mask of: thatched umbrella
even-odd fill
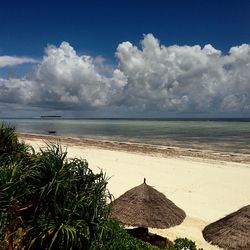
[[[206,240],[212,244],[217,245],[227,250],[250,250],[250,205],[248,205],[231,214],[230,214],[223,218],[205,227],[203,231],[203,236]]]
[[[158,191],[151,186],[147,185],[144,178],[144,183],[126,192],[113,202],[112,211],[112,217],[116,219],[123,224],[130,226],[136,226],[144,228],[152,227],[153,228],[159,228],[163,229],[178,225],[183,221],[186,215],[184,211],[178,207],[163,194]]]

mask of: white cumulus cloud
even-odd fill
[[[118,69],[110,69],[110,67],[106,66],[104,61],[99,58],[93,58],[89,56],[79,56],[76,52],[67,42],[63,42],[59,47],[49,46],[42,61],[38,66],[36,73],[36,81],[41,91],[40,100],[58,104],[63,103],[70,106],[77,106],[84,109],[87,107],[97,107],[109,105],[115,102],[122,93],[122,89],[126,84],[126,79],[123,73]]]
[[[140,106],[146,109],[155,109],[165,111],[187,112],[194,111],[192,112],[244,111],[248,111],[250,102],[250,45],[244,45],[232,48],[226,56],[222,55],[221,51],[215,49],[209,44],[202,48],[198,45],[192,46],[178,46],[176,45],[167,47],[161,44],[152,34],[147,34],[141,42],[141,49],[134,46],[129,42],[125,42],[119,45],[117,51],[116,55],[119,60],[119,68],[128,79],[128,86],[127,86],[124,100],[127,105]]]
[[[250,45],[246,44],[232,47],[226,55],[209,44],[202,47],[198,45],[192,46],[164,46],[151,34],[146,34],[138,47],[127,41],[119,44],[116,52],[117,66],[111,66],[101,56],[95,57],[84,55],[79,55],[69,43],[63,41],[59,47],[51,45],[47,47],[43,58],[31,75],[20,78],[0,79],[0,103],[19,103],[41,107],[48,107],[54,109],[67,109],[86,110],[103,108],[113,110],[121,109],[136,112],[145,112],[158,111],[163,114],[169,112],[202,112],[206,113],[221,112],[250,112]]]

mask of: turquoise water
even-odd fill
[[[218,120],[214,121],[202,120],[141,120],[89,119],[9,119],[4,121],[15,126],[18,131],[44,134],[48,134],[48,130],[55,130],[58,135],[78,137],[98,139],[103,139],[120,141],[139,142],[159,145],[185,147],[197,149],[204,149],[222,151],[228,151],[246,153],[250,153],[250,120]]]

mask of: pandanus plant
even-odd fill
[[[78,159],[67,159],[67,153],[58,145],[49,144],[38,153],[28,152],[26,147],[20,147],[24,152],[16,152],[21,154],[25,152],[25,158],[16,158],[15,161],[6,161],[6,156],[9,160],[9,155],[3,150],[0,155],[0,245],[5,249],[90,249],[93,242],[97,242],[101,240],[103,226],[110,214],[108,202],[111,198],[109,193],[106,188],[107,182],[106,176],[101,172],[96,174],[89,168],[86,160]]]
[[[0,127],[0,161],[1,165],[5,164],[6,163],[19,161],[24,159],[24,157],[27,161],[30,154],[30,153],[34,153],[33,148],[25,143],[18,140],[15,128],[4,123],[2,123]]]

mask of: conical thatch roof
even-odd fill
[[[231,214],[230,214],[223,218],[205,227],[203,231],[203,235],[206,240],[211,243],[219,246],[227,250],[250,250],[250,205],[248,205]]]
[[[126,225],[132,226],[162,228],[168,228],[173,226],[178,225],[183,221],[186,215],[184,211],[176,206],[173,202],[166,198],[165,195],[159,192],[152,187],[146,184],[144,178],[144,183],[138,186],[133,188],[125,193],[113,202],[112,211],[112,216],[120,222]]]

